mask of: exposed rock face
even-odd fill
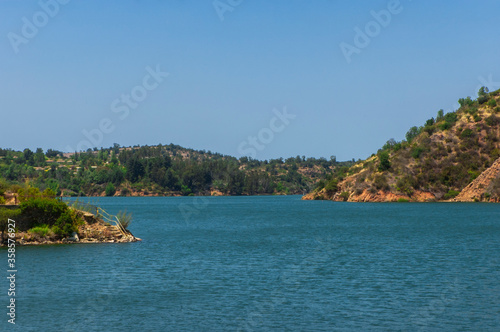
[[[456,197],[455,197],[454,201],[459,202],[490,201],[486,194],[493,189],[494,181],[500,177],[500,158],[493,163],[493,165],[480,174],[477,178],[461,191],[461,193]]]
[[[348,197],[342,195],[342,193],[338,192],[333,195],[328,195],[324,189],[318,192],[309,193],[302,198],[304,200],[330,200],[337,201],[360,202],[397,202],[401,200],[405,200],[415,202],[426,202],[435,201],[436,197],[430,192],[416,191],[410,196],[398,193],[380,190],[374,193],[373,193],[368,190],[364,190],[361,194],[357,195],[355,193],[351,193]]]
[[[375,193],[372,193],[366,190],[359,195],[351,194],[347,201],[352,202],[397,202],[401,200],[405,200],[415,202],[425,202],[434,201],[435,197],[432,193],[419,191],[416,191],[410,196],[403,194],[391,192],[383,191],[381,190]],[[334,197],[334,201],[343,201],[346,199],[337,193]]]

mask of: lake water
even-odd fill
[[[266,331],[498,331],[500,327],[500,205],[491,204],[339,203],[320,201],[301,201],[299,196],[269,197],[90,198],[90,202],[101,206],[112,214],[124,208],[135,215],[130,230],[143,242],[123,244],[90,244],[17,248],[17,325],[11,327],[4,312],[0,329],[27,331]],[[3,277],[2,303],[6,313],[8,284]],[[1,250],[5,262],[4,275],[7,269],[7,251]]]

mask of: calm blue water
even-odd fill
[[[140,243],[68,245],[17,248],[17,325],[12,329],[4,313],[0,329],[25,331],[267,331],[498,331],[500,327],[500,204],[397,204],[339,203],[301,200],[298,196],[285,197],[90,198],[113,214],[124,208],[135,215],[130,230],[144,241]],[[7,305],[6,280],[1,283],[2,304]]]

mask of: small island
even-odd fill
[[[48,188],[42,192],[37,188],[33,187],[26,188],[11,188],[7,191],[3,191],[0,196],[1,200],[4,204],[0,205],[0,221],[1,237],[0,246],[6,246],[9,238],[16,241],[16,245],[31,245],[77,243],[115,243],[136,242],[142,240],[137,238],[128,230],[131,220],[131,214],[122,211],[115,216],[109,214],[101,208],[77,201],[69,204],[56,197],[55,193]],[[15,233],[8,234],[9,220],[15,221]],[[11,234],[15,234],[13,239]]]

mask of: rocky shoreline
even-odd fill
[[[67,237],[62,239],[58,239],[53,236],[45,236],[45,237],[25,231],[15,233],[15,237],[16,245],[24,246],[41,245],[71,244],[75,244],[79,243],[84,244],[111,243],[128,243],[142,241],[141,239],[134,236],[130,231],[126,230],[124,231],[115,225],[111,225],[107,223],[93,214],[85,211],[76,210],[77,214],[82,218],[83,224],[78,227],[78,232],[73,233],[71,237]],[[3,241],[1,241],[0,246],[6,246],[7,237],[4,233]]]

